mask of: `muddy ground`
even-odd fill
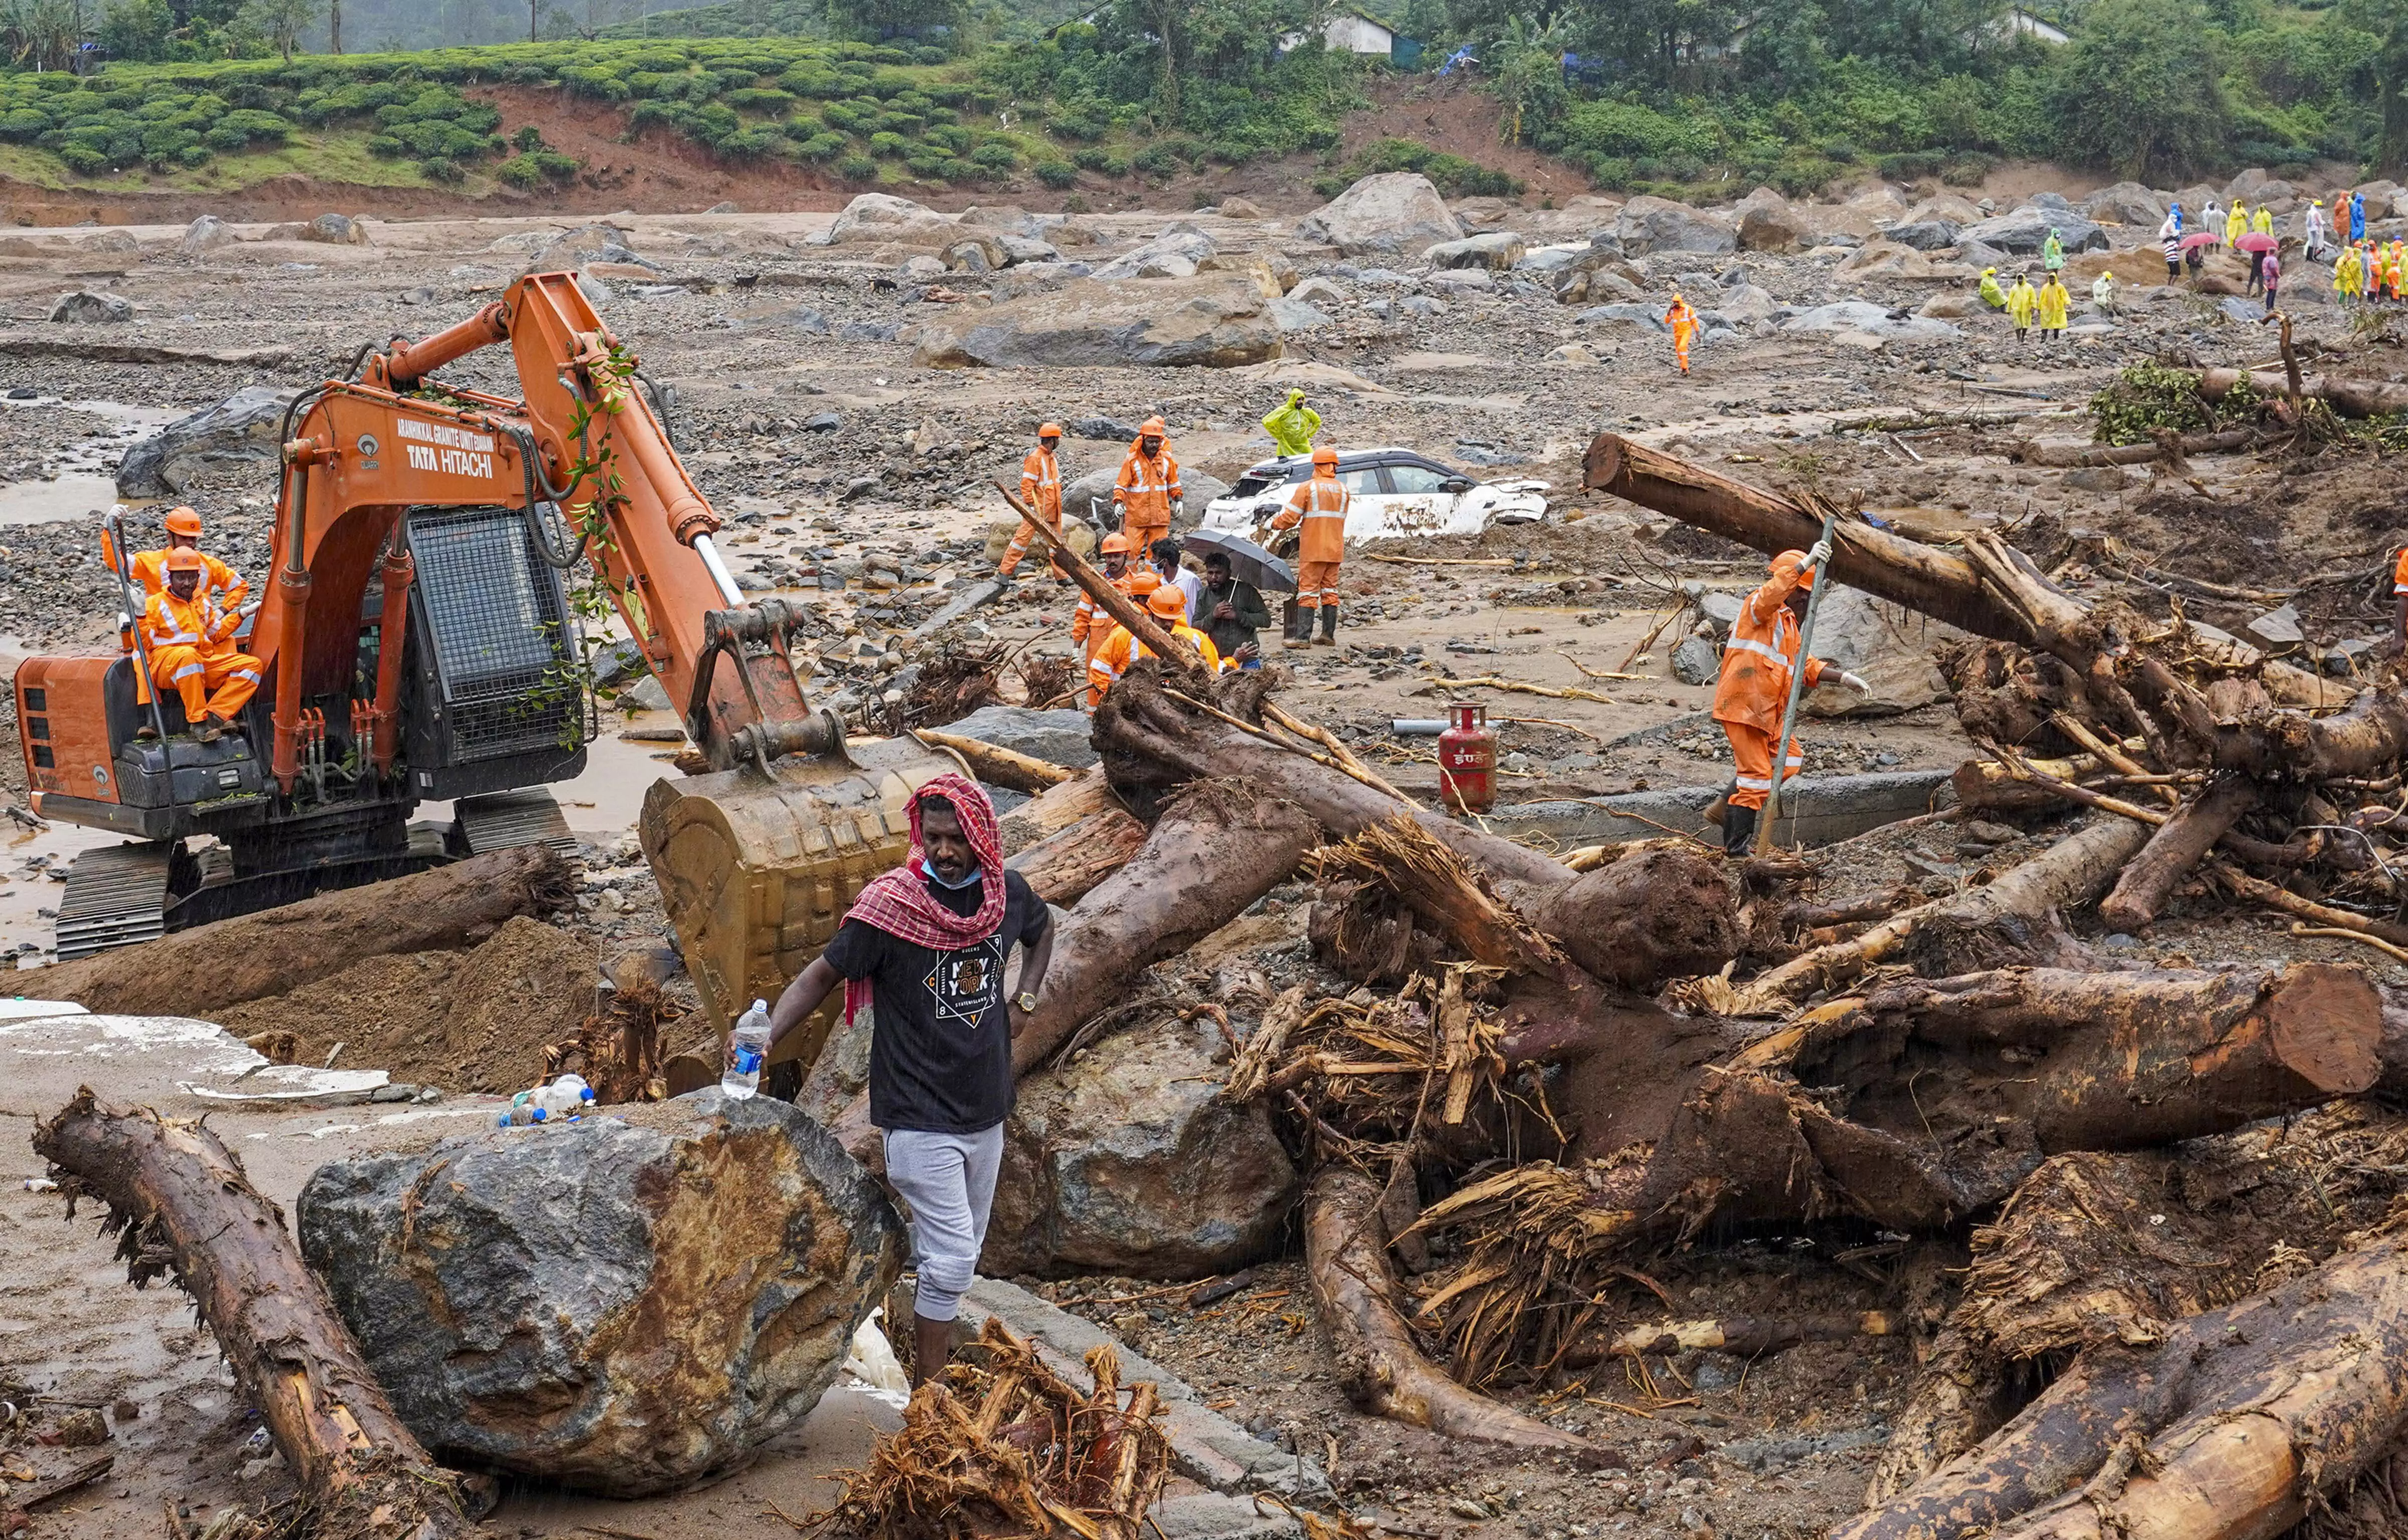
[[[1596,690],[1606,701],[1486,693],[1501,725],[1508,800],[1720,783],[1728,770],[1705,686],[1671,676],[1673,632],[1639,645],[1692,584],[1744,592],[1761,559],[1579,487],[1580,452],[1610,427],[1746,480],[1813,482],[1906,528],[2010,527],[2036,556],[2096,531],[2172,571],[2259,590],[2294,588],[2313,643],[2381,635],[2388,554],[2408,539],[2408,471],[2366,443],[2262,456],[2196,456],[2183,480],[2033,470],[2008,457],[2020,436],[2087,437],[2084,402],[2122,365],[2164,354],[2216,365],[2272,357],[2271,337],[2193,295],[2141,296],[2114,330],[2043,358],[1979,313],[1953,338],[1864,347],[1803,337],[1747,337],[1703,349],[1693,377],[1675,375],[1666,340],[1627,325],[1584,325],[1542,294],[1452,298],[1437,316],[1391,321],[1345,306],[1331,327],[1292,338],[1286,363],[1246,370],[921,370],[900,338],[920,309],[883,266],[803,243],[827,214],[634,215],[629,243],[661,268],[660,284],[617,284],[602,313],[676,395],[681,445],[751,587],[809,598],[825,621],[817,694],[870,709],[904,665],[874,645],[987,570],[986,536],[1037,421],[1166,416],[1185,467],[1229,482],[1269,446],[1254,421],[1300,381],[1340,446],[1407,445],[1480,474],[1549,480],[1549,520],[1454,540],[1390,543],[1350,554],[1342,647],[1284,655],[1290,709],[1329,724],[1409,789],[1435,782],[1428,741],[1392,737],[1391,717],[1438,715],[1451,672]],[[1347,1499],[1393,1533],[1426,1537],[1811,1534],[1853,1509],[1914,1367],[1912,1337],[1815,1344],[1752,1363],[1700,1354],[1574,1384],[1502,1387],[1514,1404],[1594,1433],[1623,1463],[1599,1470],[1463,1446],[1354,1414],[1337,1392],[1291,1241],[1242,1292],[1198,1311],[1143,1279],[1078,1279],[1039,1286],[1192,1380],[1238,1420],[1331,1463]],[[174,227],[134,229],[140,250],[107,253],[108,285],[138,308],[130,327],[67,327],[36,319],[103,263],[87,232],[50,232],[0,264],[0,669],[32,651],[108,646],[118,601],[94,553],[93,515],[128,429],[254,383],[298,387],[343,366],[362,343],[448,325],[495,296],[560,220],[372,223],[364,247],[252,240],[195,261],[174,254]],[[273,1496],[280,1475],[244,1446],[252,1427],[176,1295],[128,1291],[87,1222],[66,1227],[25,1137],[73,1087],[56,1074],[10,1090],[0,1132],[0,1376],[45,1398],[7,1459],[50,1470],[68,1455],[37,1440],[65,1410],[104,1408],[119,1427],[120,1471],[34,1520],[34,1536],[158,1533],[164,1497],[208,1509]],[[343,1042],[343,1063],[439,1087],[466,1116],[471,1094],[527,1085],[599,969],[671,939],[628,829],[671,718],[623,703],[608,711],[592,771],[560,790],[586,864],[578,907],[525,943],[508,994],[477,984],[475,956],[386,959],[228,1017],[236,1031],[294,1030],[307,1063]],[[1709,1237],[1620,1293],[1625,1317],[1943,1308],[1953,1246],[1833,1231]],[[624,1517],[514,1489],[494,1521],[517,1534],[789,1533],[742,1480]],[[2006,850],[1968,852],[1944,824],[1878,834],[1829,855],[1820,896],[1962,885],[2060,831],[2040,823]],[[2153,936],[2091,940],[2150,958],[2329,956],[2408,981],[2408,970],[2350,943],[2294,941],[2273,918],[2181,899]],[[1969,750],[1946,701],[1809,726],[1807,773],[1954,766]],[[1646,259],[1657,287],[1740,269],[1784,303],[1862,297],[1908,309],[1950,284],[1850,278],[1832,255]],[[40,962],[60,868],[94,835],[0,828],[0,948]],[[235,1118],[289,1192],[319,1156],[419,1135],[364,1115]],[[221,555],[260,572],[273,472],[257,465],[215,468],[187,491]],[[2329,367],[2382,379],[2408,369],[2400,342],[2303,295],[2296,336]],[[1068,591],[1029,581],[980,614],[994,644],[1068,654]],[[114,364],[75,356],[79,342],[132,339],[179,350],[282,349],[290,365]],[[1500,209],[1519,228],[1575,239],[1595,209]],[[1082,437],[1064,446],[1066,475],[1114,467],[1121,442]],[[1203,221],[1228,247],[1276,247],[1277,223]],[[2189,601],[2187,612],[2238,633],[2264,605]],[[504,358],[489,354],[446,372],[458,382],[508,390]],[[1098,219],[1115,244],[1158,230],[1168,213]],[[863,587],[873,557],[904,570],[904,588]],[[22,797],[11,722],[0,800]],[[1586,345],[1599,364],[1551,360],[1564,342]]]

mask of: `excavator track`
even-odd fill
[[[55,923],[56,956],[63,961],[159,938],[165,932],[174,845],[166,841],[92,849],[79,854],[70,868]]]

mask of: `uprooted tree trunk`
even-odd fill
[[[1345,1166],[1331,1164],[1316,1174],[1306,1194],[1306,1259],[1319,1315],[1330,1337],[1341,1382],[1354,1402],[1369,1413],[1452,1437],[1535,1448],[1584,1449],[1584,1441],[1481,1396],[1446,1376],[1420,1352],[1394,1302],[1396,1281],[1387,1259],[1387,1230],[1381,1215],[1382,1184]]]
[[[2178,464],[2180,454],[2228,453],[2253,445],[2261,436],[2256,427],[2244,427],[2216,432],[2180,436],[2164,442],[2113,446],[2060,443],[2027,439],[2015,444],[2010,456],[2020,463],[2049,468],[2074,468],[2139,465],[2168,457],[2171,448]]]
[[[2258,799],[2258,788],[2245,778],[2225,777],[2200,797],[2185,804],[2151,835],[2146,844],[2125,869],[2112,892],[2100,902],[2100,922],[2116,930],[2133,932],[2153,922],[2180,882]]]
[[[177,931],[152,942],[53,965],[40,972],[40,989],[49,997],[74,1000],[95,1012],[130,1015],[202,1014],[241,1002],[276,996],[339,971],[366,957],[465,947],[484,937],[513,916],[538,914],[566,901],[571,889],[569,863],[546,846],[528,846],[496,851],[380,884],[322,893],[294,903]]]
[[[2342,1489],[2408,1431],[2408,1258],[2399,1241],[2386,1241],[2344,1255],[2300,1279],[2178,1323],[2157,1346],[2098,1346],[2085,1351],[2040,1398],[1980,1447],[1832,1533],[1833,1540],[1911,1540],[1974,1533],[2031,1540],[2102,1540],[2109,1535],[2181,1537],[2185,1540],[2257,1540],[2277,1534],[2305,1516],[2319,1496]]]
[[[169,1273],[193,1298],[232,1367],[243,1396],[257,1409],[304,1494],[318,1540],[436,1540],[478,1533],[460,1507],[453,1477],[436,1464],[394,1414],[315,1274],[307,1268],[275,1205],[252,1188],[240,1163],[214,1133],[200,1126],[164,1121],[147,1109],[122,1111],[99,1104],[88,1087],[34,1134],[34,1147],[61,1173],[71,1202],[87,1193],[103,1201],[136,1286]]]
[[[2386,416],[2408,409],[2408,385],[2370,380],[2357,380],[2328,374],[2303,376],[2296,393],[2302,397],[2326,401],[2339,416],[2357,419]],[[2200,371],[2198,387],[2201,398],[2218,402],[2245,378],[2260,395],[2284,397],[2291,394],[2290,381],[2283,371],[2218,367]]]
[[[1320,836],[1313,818],[1268,787],[1276,784],[1258,777],[1240,782],[1207,782],[1190,787],[1166,805],[1138,854],[1082,898],[1056,929],[1053,961],[1035,1009],[1012,1047],[1016,1074],[1048,1059],[1080,1027],[1122,1000],[1125,991],[1150,965],[1183,951],[1234,918],[1291,874]]]
[[[1096,813],[1023,849],[1007,859],[1007,869],[1020,872],[1039,898],[1057,907],[1070,907],[1136,856],[1151,834],[1147,828],[1131,815],[1115,808]]]

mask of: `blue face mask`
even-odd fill
[[[957,881],[948,881],[931,864],[924,863],[924,871],[928,880],[935,885],[953,890],[964,889],[981,882],[982,875],[981,869],[974,865],[963,878]]]

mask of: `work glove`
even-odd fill
[[[1819,540],[1807,553],[1806,565],[1818,573],[1823,570],[1833,555],[1833,547],[1828,540]]]
[[[1170,504],[1170,511],[1174,519],[1183,519],[1183,497],[1173,498]]]
[[[1872,694],[1870,684],[1851,671],[1840,670],[1837,676],[1837,683],[1842,687],[1868,698]]]

